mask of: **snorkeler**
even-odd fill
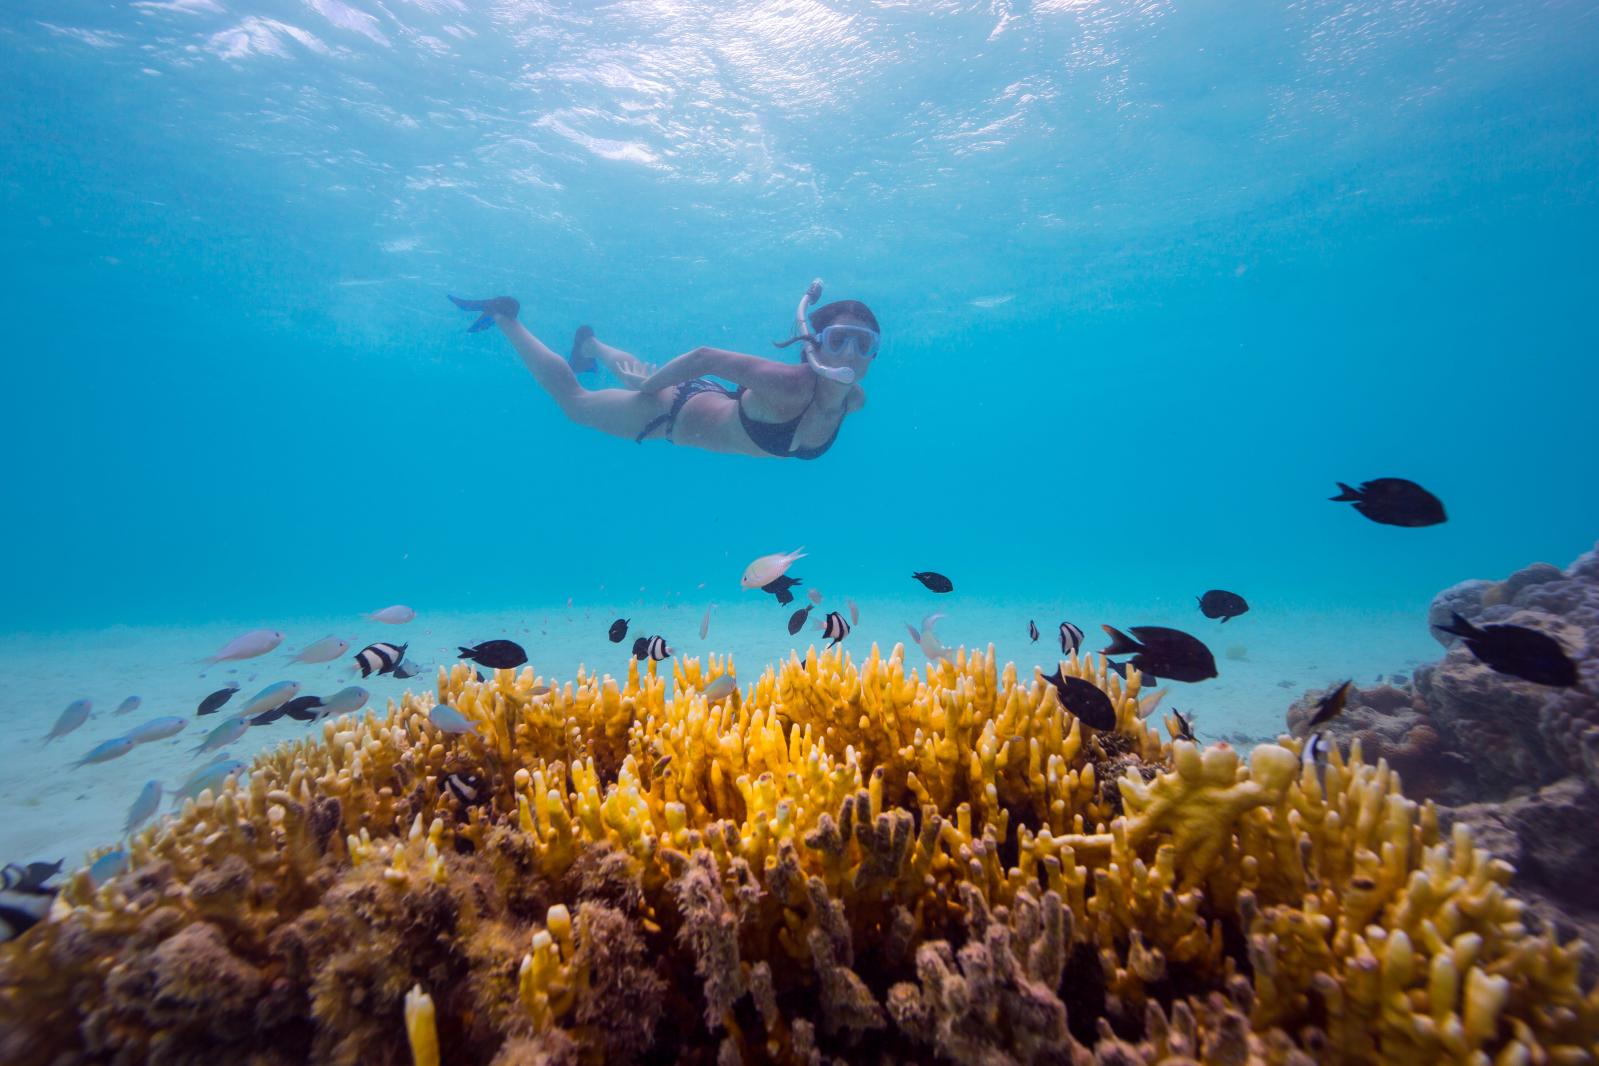
[[[706,347],[695,348],[657,369],[597,340],[586,326],[577,331],[570,362],[549,349],[518,321],[519,302],[507,296],[484,301],[449,298],[460,308],[481,313],[468,331],[476,332],[497,324],[529,370],[573,422],[632,440],[659,439],[721,453],[815,459],[828,451],[846,415],[860,409],[866,400],[859,382],[876,358],[881,333],[872,312],[863,303],[844,299],[811,309],[823,288],[819,278],[808,287],[796,310],[796,335],[778,346],[802,343],[803,362],[790,365],[736,352]],[[585,368],[598,360],[627,387],[590,390],[581,384],[573,367]],[[712,376],[733,383],[733,390],[711,380]]]

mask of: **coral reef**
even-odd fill
[[[1386,760],[1402,777],[1407,795],[1439,804],[1442,822],[1466,821],[1492,853],[1517,867],[1516,889],[1564,933],[1579,932],[1592,941],[1599,930],[1599,841],[1592,828],[1599,823],[1599,551],[1597,547],[1564,570],[1546,563],[1534,564],[1502,581],[1470,580],[1437,595],[1427,617],[1435,627],[1456,612],[1474,623],[1511,623],[1545,631],[1559,640],[1578,663],[1582,684],[1576,688],[1551,688],[1495,672],[1477,660],[1456,636],[1432,630],[1447,652],[1441,661],[1419,667],[1408,685],[1351,689],[1345,713],[1332,723],[1330,734],[1346,743],[1358,737],[1367,756]],[[1287,717],[1290,729],[1299,733],[1315,704],[1315,695],[1297,702]]]
[[[1399,791],[1397,775],[1353,750],[1321,769],[1304,763],[1292,738],[1251,752],[1165,739],[1138,716],[1139,675],[1124,683],[1099,660],[1069,660],[1062,669],[1101,687],[1116,707],[1116,729],[1092,731],[1061,707],[1051,685],[965,649],[919,673],[874,648],[863,662],[813,649],[712,705],[701,694],[731,662],[676,660],[673,697],[656,663],[549,688],[530,668],[478,681],[464,664],[438,675],[436,692],[324,725],[322,740],[285,747],[130,841],[130,870],[96,887],[80,869],[60,893],[50,919],[0,949],[0,1059],[8,1063],[482,1063],[721,1062],[1240,1063],[1593,1062],[1599,1053],[1599,992],[1580,978],[1581,945],[1529,927],[1506,888],[1511,869]],[[428,721],[435,700],[455,706],[478,730],[446,735]]]

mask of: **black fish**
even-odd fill
[[[524,649],[518,644],[509,640],[490,640],[471,647],[459,647],[459,658],[471,660],[492,669],[511,669],[527,663],[528,657]]]
[[[793,613],[787,623],[788,633],[792,636],[799,633],[814,605],[809,605]]]
[[[307,695],[298,697],[287,702],[277,709],[278,712],[295,720],[305,722],[315,721],[319,716],[316,709],[323,706],[324,701],[319,697]],[[262,724],[258,719],[254,724]]]
[[[388,643],[374,643],[353,656],[363,678],[370,677],[374,672],[379,675],[389,673],[403,660],[408,644],[397,647]]]
[[[420,673],[421,669],[418,665],[406,658],[394,667],[392,673],[395,678],[406,679],[416,676]]]
[[[1180,630],[1156,626],[1131,627],[1132,638],[1107,625],[1101,626],[1113,643],[1101,653],[1107,656],[1133,654],[1131,665],[1148,677],[1188,682],[1195,682],[1218,676],[1212,653],[1200,640]],[[1119,672],[1125,674],[1125,666]]]
[[[1234,593],[1213,588],[1198,598],[1199,608],[1206,618],[1220,618],[1224,624],[1231,618],[1247,613],[1249,607],[1244,598]]]
[[[1063,656],[1069,656],[1080,648],[1084,637],[1083,631],[1073,623],[1067,622],[1061,622],[1059,629],[1060,644]]]
[[[773,594],[776,598],[779,605],[787,605],[793,601],[794,597],[790,589],[794,586],[802,583],[801,579],[788,575],[782,575],[761,587],[763,591]]]
[[[445,788],[464,806],[471,806],[487,799],[487,783],[480,775],[469,772],[456,772],[448,775],[445,780]]]
[[[947,593],[952,592],[953,588],[952,582],[946,577],[937,572],[913,572],[912,577],[920,582],[929,590],[936,593]]]
[[[57,890],[53,887],[44,886],[43,882],[60,870],[60,862],[55,864],[31,863],[24,867],[12,864],[6,866],[0,878],[0,942],[15,938],[40,921],[49,913]]]
[[[838,612],[834,611],[828,614],[821,623],[824,637],[831,639],[830,647],[834,647],[851,632],[851,627],[846,619]]]
[[[635,660],[643,660],[647,658],[648,654],[648,637],[640,636],[633,641],[632,650],[632,655]]]
[[[621,643],[625,638],[630,619],[618,618],[609,626],[608,633],[609,640],[613,643]]]
[[[250,726],[261,726],[270,724],[283,717],[286,712],[283,705],[264,711],[250,719]]]
[[[1179,727],[1175,739],[1180,739],[1192,742],[1198,742],[1192,730],[1191,721],[1183,716],[1180,711],[1173,709],[1172,714],[1176,718]]]
[[[1318,702],[1317,710],[1307,724],[1307,730],[1312,730],[1336,716],[1344,709],[1351,682],[1347,680],[1331,691]]]
[[[1028,632],[1031,642],[1037,642],[1040,635],[1039,631],[1034,621],[1030,620],[1028,624]]]
[[[1109,696],[1095,684],[1079,677],[1063,674],[1063,669],[1059,667],[1053,675],[1042,675],[1054,688],[1062,706],[1085,724],[1097,730],[1110,730],[1116,727],[1116,715],[1114,706]]]
[[[212,693],[204,698],[197,707],[196,716],[204,716],[215,712],[228,702],[241,686],[236,682],[230,682],[227,686]]]
[[[1547,634],[1522,626],[1510,624],[1491,624],[1476,626],[1452,611],[1452,625],[1435,627],[1442,631],[1463,638],[1468,649],[1481,661],[1493,670],[1540,684],[1557,687],[1574,687],[1578,680],[1577,668],[1558,642]]]
[[[64,860],[58,860],[54,863],[33,862],[23,865],[14,863],[8,864],[0,872],[0,888],[22,891],[40,891],[45,889],[44,883],[61,871]]]
[[[1423,527],[1443,523],[1446,519],[1445,509],[1439,499],[1416,483],[1402,478],[1379,478],[1365,482],[1357,490],[1339,481],[1340,495],[1328,499],[1334,502],[1353,502],[1356,510],[1375,522],[1404,527]]]

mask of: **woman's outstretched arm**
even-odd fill
[[[638,383],[639,391],[653,391],[678,385],[697,377],[708,375],[719,377],[749,389],[758,391],[790,389],[804,381],[811,373],[806,367],[777,362],[737,352],[706,347],[700,347],[675,358]]]

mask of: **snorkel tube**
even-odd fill
[[[822,280],[816,277],[810,284],[802,296],[796,309],[795,324],[796,335],[805,338],[803,344],[803,357],[806,364],[818,375],[832,381],[847,385],[855,383],[855,372],[847,367],[840,368],[823,365],[816,359],[814,337],[807,318],[809,310],[820,298],[823,286]]]

